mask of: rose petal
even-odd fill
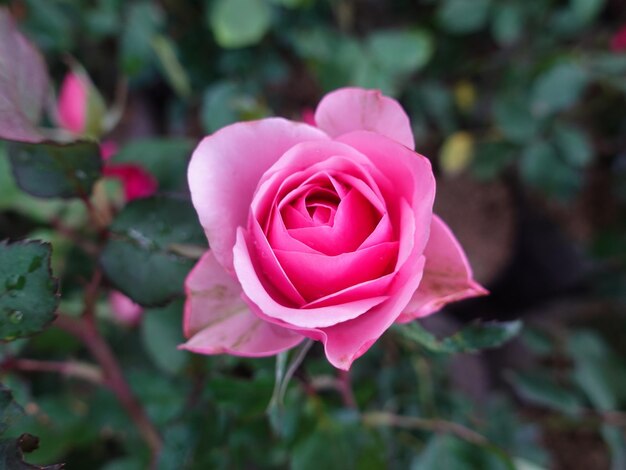
[[[186,280],[187,300],[185,305],[184,324],[185,337],[191,338],[180,348],[203,354],[217,354],[224,353],[251,357],[273,355],[295,346],[301,342],[304,337],[294,332],[266,322],[253,314],[241,297],[241,289],[238,283],[230,277],[218,263],[210,250],[199,261]]]
[[[332,137],[336,137],[353,131],[362,130],[372,131],[392,139],[409,148],[414,150],[414,139],[409,119],[402,107],[396,100],[382,95],[379,90],[367,90],[359,88],[342,88],[326,95],[319,104],[315,113],[315,121],[318,127]]]
[[[393,184],[392,188],[380,186],[387,201],[396,200],[406,200],[414,214],[416,231],[417,236],[415,242],[417,250],[421,252],[427,244],[435,194],[435,182],[430,163],[426,158],[412,151],[388,138],[372,132],[358,131],[338,137],[338,141],[343,142],[365,155]],[[388,203],[388,209],[395,225],[400,217],[399,208]],[[392,190],[396,195],[387,195]]]
[[[58,104],[58,117],[60,126],[76,134],[81,134],[86,126],[87,100],[87,86],[76,73],[70,72],[65,77],[61,86]]]
[[[326,357],[332,365],[340,369],[348,370],[353,362],[370,348],[376,341],[395,321],[410,299],[412,294],[419,284],[422,276],[425,259],[415,251],[411,258],[398,272],[391,290],[395,290],[395,295],[382,303],[352,320],[343,322],[324,328],[299,328],[265,314],[262,308],[246,295],[244,297],[255,314],[267,321],[286,328],[290,328],[299,333],[324,344]]]
[[[387,296],[372,297],[360,300],[324,307],[303,309],[290,307],[280,303],[270,294],[264,284],[260,281],[258,272],[250,256],[250,252],[245,237],[244,231],[241,227],[238,231],[236,244],[233,250],[234,256],[234,268],[246,298],[250,299],[250,303],[256,306],[255,313],[264,315],[276,322],[294,327],[324,327],[355,318],[387,299]]]
[[[290,229],[289,233],[293,238],[322,253],[331,256],[354,251],[360,246],[375,229],[380,217],[367,199],[353,188],[340,203],[335,214],[333,225],[320,225],[312,227]]]
[[[438,216],[433,216],[429,241],[424,252],[426,259],[423,278],[421,283],[398,321],[402,323],[428,315],[442,308],[445,304],[463,299],[487,294],[486,290],[473,280],[472,271],[462,248],[446,224]]]
[[[327,135],[314,127],[277,118],[270,118],[261,120],[230,125],[205,138],[194,151],[188,170],[188,177],[192,200],[206,233],[215,257],[228,271],[232,271],[232,248],[235,243],[237,226],[246,226],[247,218],[253,194],[262,175],[271,166],[289,149],[299,142],[328,140]]]

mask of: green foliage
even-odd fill
[[[54,318],[55,311],[58,304],[58,289],[56,281],[52,276],[50,267],[51,247],[43,243],[31,241],[27,242],[8,244],[4,242],[0,242],[0,337],[5,341],[34,334],[44,329]]]
[[[183,280],[194,264],[194,260],[182,256],[176,246],[184,245],[201,246],[205,244],[205,237],[197,222],[196,214],[190,202],[170,197],[158,196],[152,198],[133,201],[120,213],[109,228],[111,237],[103,251],[100,260],[103,268],[114,285],[136,302],[146,306],[159,306],[176,296],[182,294]]]
[[[185,138],[153,138],[149,139],[136,139],[123,146],[112,158],[113,163],[130,163],[139,164],[153,175],[158,181],[160,191],[181,191],[185,185],[188,160],[194,147],[194,142]]]
[[[36,197],[48,198],[55,197],[67,198],[78,197],[88,197],[91,193],[94,184],[101,176],[102,163],[98,146],[91,142],[78,142],[64,145],[50,142],[34,144],[17,142],[8,142],[8,149],[9,156],[15,180],[21,189]]]
[[[474,324],[466,327],[453,335],[440,340],[421,326],[417,321],[397,328],[398,332],[408,339],[416,342],[430,352],[448,354],[457,353],[476,352],[488,348],[497,348],[521,332],[522,323],[518,321],[511,322]]]
[[[566,467],[562,455],[599,455],[614,470],[626,468],[623,416],[626,405],[626,379],[623,307],[626,301],[624,121],[626,55],[609,49],[624,6],[603,0],[435,0],[392,2],[285,0],[80,0],[20,0],[0,13],[0,240],[0,290],[0,379],[12,392],[0,387],[0,469],[35,469],[51,462],[66,462],[66,468],[146,469],[154,462],[142,426],[127,405],[134,401],[163,440],[156,469],[309,468],[535,470]],[[467,303],[455,315],[529,316],[520,334],[521,322],[469,323],[448,337],[437,337],[416,322],[396,326],[355,363],[349,375],[336,372],[328,363],[318,342],[271,359],[197,355],[176,349],[182,342],[183,280],[207,245],[188,196],[187,164],[198,140],[230,123],[278,115],[297,120],[326,92],[342,86],[376,87],[399,100],[411,118],[419,153],[431,158],[437,178],[488,181],[560,216],[592,270],[582,294],[556,293],[547,302],[572,315],[592,304],[579,318],[551,316],[538,301],[528,308],[494,292],[486,311]],[[59,131],[54,101],[69,55],[83,64],[107,102],[124,111],[118,127],[102,138],[119,144],[118,153],[103,163],[96,142],[71,142],[69,133]],[[160,195],[128,202],[105,170],[120,165],[137,165],[157,179]],[[147,307],[137,325],[122,324],[107,299],[117,289]],[[119,390],[94,331],[111,351],[131,396],[120,399]],[[384,424],[373,424],[366,417],[378,413],[390,417]],[[57,322],[48,330],[56,311],[78,331]],[[304,351],[307,356],[292,376],[290,366]],[[467,248],[474,265],[487,262]],[[494,225],[501,224],[499,212],[489,213]],[[50,264],[63,290],[60,300]],[[475,200],[456,201],[460,211]],[[35,436],[41,438],[37,452],[31,453]],[[582,217],[579,205],[594,217]],[[30,272],[34,257],[42,263]],[[50,244],[17,240],[43,239]],[[523,213],[516,205],[504,210]]]
[[[270,27],[271,21],[271,7],[265,0],[216,0],[209,14],[209,23],[214,33],[216,42],[221,46],[227,48],[238,48],[255,44],[260,41]]]

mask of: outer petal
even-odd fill
[[[184,316],[184,332],[189,341],[180,347],[197,353],[214,354],[226,353],[243,356],[264,356],[273,355],[290,348],[301,342],[303,337],[297,333],[266,322],[253,314],[241,298],[241,289],[238,283],[230,277],[218,263],[210,250],[199,261],[186,280],[187,297]]]
[[[385,96],[378,90],[367,90],[359,88],[342,88],[326,95],[319,104],[315,113],[315,121],[318,127],[333,137],[359,130],[366,130],[381,134],[394,140],[409,148],[414,150],[414,139],[409,119],[400,104],[395,100]]]
[[[429,240],[424,252],[426,262],[422,281],[403,313],[398,320],[399,323],[407,322],[430,314],[442,308],[445,304],[463,299],[488,294],[486,290],[473,280],[471,268],[463,250],[447,225],[437,216],[433,214]]]
[[[304,141],[327,140],[328,136],[316,128],[300,123],[296,123],[280,118],[271,118],[257,121],[233,124],[224,128],[203,140],[194,152],[188,170],[188,177],[192,200],[208,238],[215,257],[228,271],[232,273],[232,249],[235,243],[237,226],[246,226],[248,213],[254,192],[262,174],[282,156],[285,152],[296,144]]]

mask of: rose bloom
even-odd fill
[[[274,118],[230,125],[205,138],[194,151],[188,172],[192,200],[211,247],[185,280],[187,296],[184,317],[185,349],[202,354],[226,353],[243,356],[270,356],[296,346],[307,337],[322,342],[329,363],[346,371],[392,324],[407,322],[433,313],[449,302],[486,293],[472,278],[472,272],[462,248],[444,222],[432,212],[436,185],[429,160],[414,151],[414,140],[409,120],[399,103],[375,90],[346,88],[325,95],[314,113],[315,126]]]

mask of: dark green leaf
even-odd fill
[[[595,19],[602,10],[605,4],[606,0],[571,0],[571,7],[578,20],[584,22],[589,22]]]
[[[93,185],[101,177],[102,161],[98,144],[91,142],[79,142],[68,144],[60,144],[52,142],[45,142],[38,144],[15,142],[8,142],[8,151],[13,173],[17,183],[21,189],[34,196],[45,198],[58,197],[64,198],[79,197],[88,197],[91,193]]]
[[[271,6],[264,0],[217,0],[214,4],[209,17],[209,21],[217,43],[221,46],[227,48],[238,48],[253,45],[260,41],[270,27],[271,21]]]
[[[146,306],[159,306],[183,292],[183,281],[195,262],[177,254],[174,244],[206,245],[205,236],[197,221],[197,216],[190,202],[170,197],[158,196],[150,198],[136,200],[127,205],[110,226],[111,236],[101,256],[101,263],[107,276],[116,287],[136,302]]]
[[[56,280],[52,277],[50,265],[51,251],[50,245],[38,242],[31,241],[11,244],[0,242],[0,339],[9,340],[34,334],[44,329],[54,318],[59,299]]]
[[[543,116],[567,109],[575,104],[579,99],[588,81],[588,75],[578,64],[570,62],[558,63],[538,77],[534,84],[532,92],[532,110],[539,115]]]
[[[442,28],[451,33],[462,34],[474,32],[478,31],[484,26],[487,20],[490,6],[490,0],[444,0],[439,8],[437,12],[437,19]]]
[[[148,0],[143,0],[136,2],[125,2],[127,6],[124,15],[124,21],[120,43],[122,67],[126,73],[132,76],[140,73],[148,66],[153,63],[156,56],[153,47],[153,40],[163,27],[165,16],[156,3]]]
[[[375,32],[368,37],[366,43],[369,52],[376,63],[381,67],[392,72],[405,73],[412,73],[424,66],[428,61],[432,55],[434,47],[432,37],[427,33],[423,31],[417,31],[385,30]]]
[[[144,346],[154,363],[162,370],[173,375],[182,369],[186,362],[188,355],[185,351],[179,350],[176,347],[184,342],[181,328],[183,307],[182,302],[175,301],[164,308],[145,310],[141,324],[141,333]]]
[[[13,400],[13,395],[10,390],[4,387],[4,385],[0,384],[0,435],[4,434],[15,422],[23,416],[24,410]]]
[[[541,123],[537,118],[532,115],[528,105],[528,101],[525,97],[517,95],[507,95],[497,99],[494,105],[494,115],[497,125],[503,132],[507,138],[514,142],[524,143],[533,139],[539,130]]]
[[[512,44],[518,41],[523,34],[524,21],[523,10],[519,4],[511,3],[497,3],[492,22],[492,34],[494,38],[500,45],[504,46]]]
[[[571,389],[556,383],[551,376],[544,372],[540,371],[510,374],[508,378],[518,393],[529,402],[569,414],[575,414],[582,409],[582,401],[579,395],[575,394]]]
[[[24,434],[16,439],[8,439],[0,441],[0,470],[60,470],[66,467],[63,464],[41,466],[29,464],[24,461],[24,452],[31,452],[38,448],[38,438],[29,434]]]
[[[521,321],[501,322],[494,322],[469,325],[451,336],[441,339],[437,338],[416,321],[411,323],[396,327],[396,331],[400,332],[405,337],[416,342],[426,349],[432,352],[445,354],[475,352],[485,349],[498,347],[513,338],[521,331],[522,325]]]
[[[517,470],[510,457],[498,448],[493,446],[477,446],[461,440],[451,435],[436,435],[430,439],[425,449],[412,463],[411,470],[437,470],[441,469],[452,470],[464,470],[469,468],[485,470]]]
[[[296,470],[315,470],[322,468],[329,470],[373,470],[385,467],[384,450],[382,443],[375,434],[363,427],[352,423],[343,423],[338,420],[322,424],[313,432],[297,443],[292,452],[291,469]]]
[[[560,159],[553,146],[543,141],[536,141],[523,150],[521,162],[521,172],[522,176],[527,183],[541,189],[549,194],[565,198],[569,197],[579,188],[581,176],[574,167],[570,166]]]
[[[592,157],[592,148],[589,139],[583,130],[576,127],[561,123],[554,127],[554,142],[563,160],[576,167],[583,167],[588,164]]]
[[[194,146],[194,142],[184,138],[156,138],[152,139],[142,139],[134,140],[122,147],[120,151],[111,158],[113,163],[137,163],[147,170],[158,180],[160,191],[178,191],[186,186],[186,176],[188,161]]]

